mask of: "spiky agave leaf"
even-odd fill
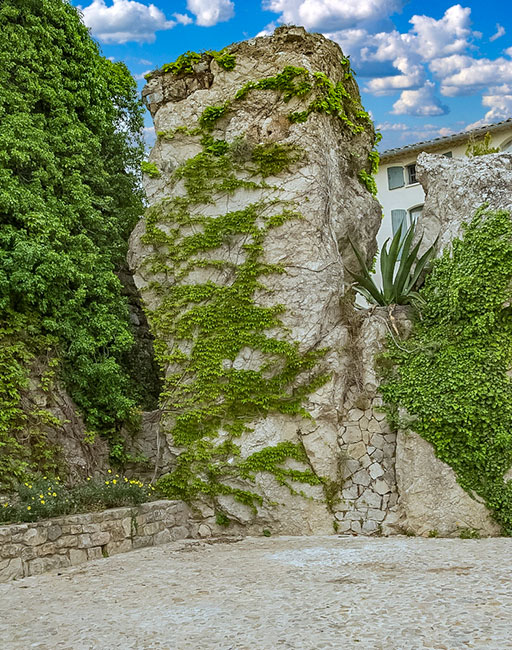
[[[358,247],[349,239],[351,245],[360,265],[360,273],[355,273],[347,269],[347,270],[358,284],[354,288],[370,302],[383,306],[391,304],[408,304],[413,301],[422,302],[421,296],[413,290],[421,275],[426,269],[434,254],[437,242],[430,246],[420,258],[417,257],[422,242],[422,238],[411,248],[415,233],[415,224],[411,225],[402,240],[402,223],[393,237],[388,251],[389,239],[385,242],[381,252],[380,264],[383,284],[382,291],[377,287],[367,266],[364,256]],[[396,267],[399,260],[399,265],[396,271]]]

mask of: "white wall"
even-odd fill
[[[418,183],[410,184],[389,191],[387,171],[388,167],[399,166],[404,166],[404,181],[408,182],[407,166],[416,162],[418,152],[412,153],[404,152],[404,155],[382,163],[375,178],[377,186],[377,198],[382,205],[383,217],[382,224],[377,237],[379,253],[385,241],[393,236],[392,227],[391,211],[397,209],[404,209],[409,214],[413,208],[423,205],[425,196],[422,186]],[[490,146],[499,147],[503,150],[512,151],[512,130],[492,134]],[[436,153],[444,154],[451,150],[453,158],[464,157],[467,143],[451,146],[447,144],[445,149],[439,149],[439,143],[436,143]],[[376,281],[381,285],[380,261],[378,256],[376,267]],[[425,151],[432,150],[427,145]]]

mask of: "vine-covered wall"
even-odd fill
[[[342,475],[337,441],[339,400],[335,394],[344,380],[340,360],[347,329],[340,322],[339,298],[343,292],[344,273],[341,253],[351,235],[372,255],[379,210],[361,180],[360,169],[372,170],[374,134],[370,119],[362,108],[349,63],[335,44],[297,28],[282,28],[272,37],[237,45],[222,53],[188,54],[151,75],[144,95],[154,117],[158,140],[146,169],[146,185],[151,201],[144,223],[132,236],[132,260],[156,340],[155,350],[166,375],[161,399],[162,429],[176,451],[174,466],[158,483],[168,496],[209,503],[219,523],[281,517],[283,529],[304,532],[333,530],[333,507],[340,494]],[[306,66],[293,64],[302,57],[303,46],[311,51]],[[292,512],[286,516],[268,514],[284,506]],[[361,208],[368,218],[359,222]]]

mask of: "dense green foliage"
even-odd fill
[[[465,229],[462,239],[453,242],[451,252],[446,250],[441,258],[436,261],[421,293],[425,304],[409,339],[397,345],[390,340],[387,353],[382,361],[385,377],[381,391],[396,425],[401,424],[412,429],[433,444],[437,455],[454,469],[461,487],[482,496],[507,535],[512,533],[512,481],[504,482],[504,475],[512,465],[512,384],[508,373],[512,364],[511,282],[512,278],[512,222],[506,212],[491,212],[481,209]],[[408,415],[406,422],[399,423],[397,417],[399,407],[405,409]]]
[[[371,303],[383,306],[394,304],[409,304],[414,301],[422,301],[421,297],[415,289],[422,278],[422,274],[426,271],[435,251],[435,244],[427,249],[420,258],[418,254],[422,241],[422,236],[413,248],[412,244],[415,234],[415,227],[413,223],[402,238],[402,224],[394,235],[388,252],[388,239],[384,244],[381,252],[380,263],[382,279],[382,290],[378,288],[362,253],[354,243],[350,242],[360,265],[360,271],[356,273],[347,269],[356,282],[354,289],[363,296]]]
[[[28,376],[27,353],[19,353],[19,345],[29,346],[32,356],[45,351],[49,340],[60,358],[67,387],[93,429],[111,431],[121,419],[128,417],[135,403],[129,395],[129,380],[119,363],[132,345],[126,306],[120,295],[120,283],[114,272],[125,257],[128,236],[142,210],[141,193],[138,186],[143,148],[140,134],[142,115],[135,84],[126,67],[102,57],[74,7],[61,0],[26,2],[5,0],[0,4],[0,328],[3,342],[2,361],[6,368],[0,379],[0,400],[10,406],[0,421],[0,446],[10,445],[9,457],[17,452],[12,446],[23,417],[16,403]],[[11,330],[15,325],[31,331],[30,344],[22,342]],[[46,339],[40,350],[34,349],[38,336]]]

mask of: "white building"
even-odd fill
[[[512,118],[501,122],[480,127],[476,129],[384,151],[380,156],[380,167],[375,179],[377,186],[377,197],[383,208],[383,221],[377,237],[379,252],[386,240],[392,237],[402,223],[403,233],[416,220],[423,207],[425,196],[422,186],[417,182],[415,165],[417,157],[421,152],[441,154],[450,157],[464,157],[469,139],[481,141],[488,132],[491,136],[490,147],[497,147],[502,151],[512,151]],[[377,275],[380,282],[380,269],[377,263]]]

